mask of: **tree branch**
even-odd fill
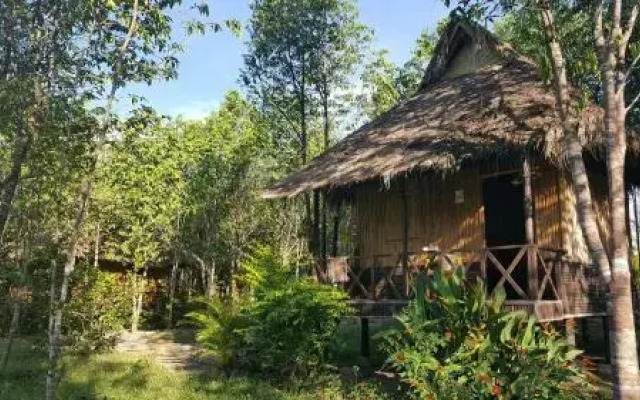
[[[626,28],[623,29],[623,33],[622,38],[620,45],[621,52],[620,54],[621,60],[625,55],[626,49],[627,47],[634,29],[640,9],[640,0],[637,0],[632,9],[630,15],[626,24]]]
[[[603,0],[597,0],[594,5],[594,12],[593,16],[594,30],[595,44],[599,59],[602,61],[605,57],[607,44],[604,37],[603,20]]]
[[[120,49],[121,53],[124,53],[128,47],[137,26],[138,14],[138,6],[139,0],[133,0],[133,4],[131,22],[129,26],[127,34],[123,43]]]
[[[625,109],[625,114],[629,112],[637,103],[640,99],[640,91],[629,104]]]

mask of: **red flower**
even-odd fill
[[[498,382],[495,382],[492,388],[492,392],[496,397],[500,396],[502,392],[501,389],[501,388]]]

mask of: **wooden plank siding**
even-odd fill
[[[563,248],[562,237],[561,222],[562,208],[560,202],[560,196],[558,184],[559,175],[556,169],[546,165],[538,165],[533,176],[534,218],[535,240],[538,245],[561,249]]]
[[[408,214],[408,252],[420,252],[424,246],[434,246],[442,249],[465,248],[478,248],[484,246],[484,211],[482,205],[481,179],[475,171],[465,171],[443,179],[439,176],[427,174],[407,178],[406,183]],[[403,247],[403,211],[401,182],[394,179],[388,189],[381,185],[369,183],[358,187],[355,203],[357,218],[357,233],[359,248],[359,255],[366,257],[383,254],[401,254]],[[464,190],[464,203],[455,204],[455,190]]]
[[[476,170],[464,170],[455,174],[443,177],[435,174],[424,174],[407,178],[406,184],[409,221],[408,232],[408,252],[419,252],[425,245],[444,249],[473,249],[485,246],[484,215],[482,187],[482,177]],[[355,207],[358,222],[357,233],[359,248],[359,255],[366,257],[382,254],[398,254],[402,252],[403,222],[402,186],[399,179],[393,180],[388,188],[379,183],[369,183],[358,186]],[[563,248],[563,241],[561,221],[562,209],[558,172],[549,166],[535,166],[533,180],[534,211],[536,242],[547,247]],[[463,203],[456,204],[456,191],[463,191]]]

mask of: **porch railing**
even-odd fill
[[[326,276],[321,279],[343,286],[352,299],[371,300],[406,300],[412,296],[412,281],[418,272],[432,270],[434,267],[448,269],[458,266],[464,267],[468,277],[478,276],[486,281],[490,277],[490,287],[492,291],[501,286],[509,290],[516,300],[536,301],[541,300],[562,300],[562,294],[559,289],[560,271],[564,251],[532,244],[472,249],[460,249],[448,251],[430,250],[417,253],[401,254],[384,254],[367,257],[336,257],[328,260]],[[520,274],[518,279],[513,275],[516,271]]]

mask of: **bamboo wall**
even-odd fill
[[[477,249],[485,246],[484,227],[484,214],[482,190],[482,175],[476,170],[465,170],[455,174],[445,176],[430,174],[408,177],[404,184],[406,189],[408,217],[408,252],[417,252],[427,245],[445,250],[462,249]],[[359,254],[365,257],[384,254],[400,254],[403,250],[403,178],[393,180],[388,188],[379,183],[370,183],[358,186],[356,190],[355,205]],[[557,248],[563,248],[562,226],[560,222],[562,218],[562,194],[559,186],[560,178],[556,170],[550,167],[537,165],[534,169],[532,185],[534,197],[534,214],[536,241],[541,245]],[[456,202],[456,191],[463,191],[463,200]]]
[[[361,186],[357,191],[355,202],[358,223],[357,232],[360,254],[365,257],[384,254],[401,254],[403,250],[404,224],[403,190],[405,191],[408,215],[408,252],[420,252],[424,246],[434,246],[441,249],[478,248],[484,246],[484,213],[482,205],[481,181],[477,172],[468,171],[443,178],[430,174],[407,178],[405,182],[399,179],[393,180],[389,188],[371,183]],[[464,201],[456,205],[455,194],[457,190],[464,190]]]
[[[465,249],[476,249],[485,246],[482,186],[483,175],[478,170],[469,169],[450,175],[422,174],[392,180],[388,187],[376,182],[355,186],[354,209],[357,223],[355,229],[358,254],[365,257],[389,254],[397,255],[403,253],[403,189],[406,194],[408,217],[408,252],[418,252],[425,246],[437,247],[442,250]],[[532,185],[534,200],[534,222],[536,243],[544,246],[567,250],[567,260],[573,262],[589,263],[590,257],[578,221],[575,198],[567,174],[539,161],[534,166]],[[594,173],[590,178],[597,220],[606,244],[609,239],[609,231],[606,219],[609,212],[606,196],[606,178]],[[463,191],[463,202],[456,202],[456,191]]]

